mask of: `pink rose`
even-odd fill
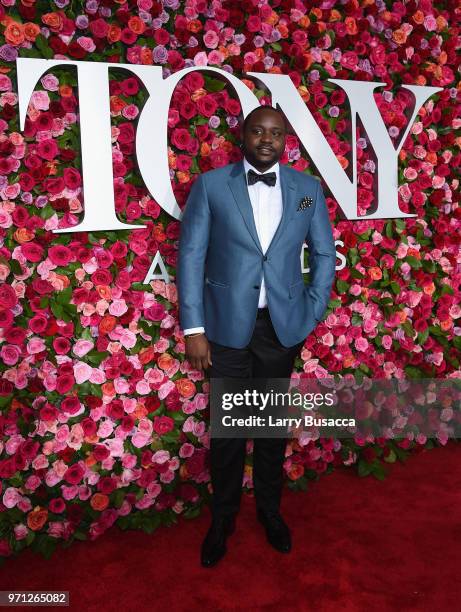
[[[18,347],[13,345],[7,344],[8,345],[3,345],[0,354],[2,360],[6,365],[10,366],[14,365],[18,362],[21,352]]]
[[[219,43],[219,38],[216,32],[210,30],[208,31],[207,31],[203,37],[203,41],[206,47],[210,48],[211,49],[216,49]]]
[[[46,349],[46,345],[43,339],[34,337],[30,339],[28,343],[26,348],[29,355],[32,355],[40,353]]]
[[[89,340],[81,339],[80,339],[74,344],[73,349],[74,354],[78,356],[78,357],[82,357],[92,350],[94,346],[94,342]]]
[[[88,364],[82,361],[78,361],[73,368],[75,379],[76,384],[81,384],[85,382],[90,379],[92,371],[92,367]]]

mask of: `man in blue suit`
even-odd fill
[[[244,160],[201,174],[193,185],[182,217],[177,274],[180,324],[185,333],[186,357],[194,368],[201,369],[211,378],[290,378],[295,359],[306,339],[322,318],[327,308],[335,273],[336,255],[332,229],[320,180],[279,163],[285,148],[287,125],[285,117],[278,109],[263,106],[255,109],[245,118],[242,131]],[[206,568],[215,565],[226,552],[226,539],[235,529],[235,517],[239,509],[245,458],[246,439],[221,439],[212,437],[210,442],[213,521],[202,545],[201,562]],[[290,531],[280,514],[280,507],[286,439],[254,439],[253,462],[253,478],[258,518],[265,528],[268,541],[278,551],[289,552],[291,548]],[[308,244],[310,273],[308,286],[303,281],[300,256],[304,241]]]

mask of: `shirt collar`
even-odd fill
[[[244,156],[243,160],[245,175],[247,175],[249,169],[251,169],[258,174],[265,174],[269,172],[275,172],[276,174],[277,180],[277,184],[280,184],[279,173],[280,175],[280,166],[279,162],[277,162],[270,168],[263,173],[262,173],[249,163],[245,157]]]

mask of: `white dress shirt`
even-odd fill
[[[252,185],[248,185],[247,176],[249,168],[258,174],[264,174],[255,169],[244,157],[243,161],[247,186],[254,217],[255,224],[258,236],[263,252],[266,252],[270,244],[282,217],[283,206],[280,179],[279,163],[277,162],[269,169],[264,173],[271,172],[276,172],[276,185],[272,187],[263,182],[259,181]],[[258,305],[258,309],[267,306],[267,298],[264,277],[262,274]],[[183,330],[185,335],[194,333],[205,332],[204,327],[197,327]]]

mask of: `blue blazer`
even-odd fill
[[[250,342],[257,314],[261,278],[264,273],[269,312],[276,335],[285,347],[293,346],[306,338],[322,318],[328,305],[335,274],[336,256],[334,240],[323,191],[319,180],[280,163],[280,177],[283,206],[282,218],[270,245],[264,255],[258,238],[242,160],[201,174],[192,186],[181,220],[177,274],[180,325],[182,329],[204,326],[207,339],[232,348],[243,348]],[[300,255],[304,241],[308,244],[309,258],[309,285],[303,282]],[[312,205],[298,211],[299,204],[305,196],[312,198]]]

